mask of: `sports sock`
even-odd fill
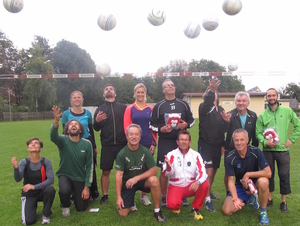
[[[205,203],[211,201],[211,200],[210,196],[206,197],[205,198]]]
[[[155,208],[154,211],[156,213],[158,213],[160,210],[160,208]]]
[[[260,207],[260,211],[262,212],[266,212],[266,208],[264,208]]]

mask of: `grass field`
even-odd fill
[[[0,126],[1,156],[2,160],[0,163],[0,189],[1,193],[0,206],[0,225],[21,225],[20,207],[20,195],[22,186],[22,182],[16,183],[13,178],[13,169],[11,165],[11,157],[16,156],[18,161],[28,156],[26,142],[28,138],[36,136],[43,140],[44,144],[44,149],[41,153],[41,155],[50,159],[55,173],[58,168],[59,162],[59,155],[56,146],[50,141],[49,132],[52,120],[46,120],[43,121],[0,122]],[[110,179],[109,198],[109,203],[105,206],[100,205],[99,201],[90,203],[90,207],[99,209],[99,213],[89,213],[88,211],[80,213],[75,210],[74,205],[71,205],[71,216],[68,218],[62,218],[58,190],[58,180],[56,176],[54,186],[57,192],[52,209],[53,213],[51,217],[51,225],[118,225],[122,224],[127,225],[156,225],[158,224],[153,217],[153,206],[143,206],[139,201],[140,192],[136,196],[136,200],[138,211],[130,214],[125,218],[120,218],[117,213],[115,201],[114,176],[115,170],[112,170]],[[244,207],[243,210],[229,217],[224,216],[221,211],[222,205],[225,198],[225,191],[223,183],[224,167],[222,158],[220,168],[217,173],[212,189],[213,193],[220,197],[220,201],[213,201],[217,213],[209,213],[203,207],[201,211],[204,218],[201,222],[195,221],[190,213],[190,207],[182,208],[179,216],[175,215],[169,210],[163,207],[162,209],[167,219],[166,225],[254,225],[259,225],[259,210],[251,210],[249,206]],[[298,174],[300,163],[300,139],[291,148],[290,152],[291,156],[291,178],[292,194],[288,195],[287,200],[289,213],[283,215],[279,208],[280,200],[278,177],[276,177],[276,189],[274,193],[274,206],[267,209],[270,221],[270,225],[290,225],[288,226],[300,225],[299,213],[300,211],[300,178]],[[190,131],[192,135],[192,148],[196,150],[198,135],[198,122]],[[37,224],[41,224],[42,210],[42,203],[39,203],[37,214]],[[100,152],[99,133],[96,133],[97,147]],[[99,189],[100,170],[98,165],[97,169],[98,183]],[[189,202],[192,203],[192,198],[188,198]]]

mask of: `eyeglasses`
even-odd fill
[[[166,88],[175,87],[175,85],[173,84],[167,84],[163,87]]]

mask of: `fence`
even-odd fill
[[[46,111],[44,112],[11,112],[11,120],[14,121],[29,120],[33,120],[50,119],[54,119],[53,111]],[[0,119],[0,121],[10,121],[10,113],[8,112],[2,112],[2,116]]]

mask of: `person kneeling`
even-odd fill
[[[199,212],[201,208],[209,187],[209,183],[206,181],[207,176],[204,163],[201,155],[197,152],[190,148],[191,142],[191,137],[189,132],[185,130],[181,130],[178,134],[177,142],[178,148],[168,153],[165,157],[165,162],[163,165],[163,175],[171,178],[170,179],[168,188],[167,201],[167,207],[172,210],[176,214],[180,214],[181,199],[188,197],[195,196],[192,206],[193,207],[191,211],[194,215],[194,219],[199,220],[204,218]]]
[[[28,140],[26,144],[27,144],[27,149],[29,153],[29,157],[23,159],[18,163],[16,157],[12,157],[11,162],[14,169],[14,177],[15,181],[19,182],[24,178],[23,182],[21,202],[21,211],[22,223],[25,225],[30,225],[36,223],[37,201],[43,201],[42,224],[50,224],[50,217],[52,213],[51,209],[56,192],[53,186],[50,185],[54,183],[54,175],[52,165],[50,160],[41,156],[40,153],[43,147],[43,142],[36,137]]]
[[[225,161],[225,166],[226,174],[228,177],[228,183],[229,193],[224,202],[222,210],[225,215],[230,215],[242,209],[245,204],[250,204],[253,209],[259,209],[258,198],[261,206],[260,209],[260,225],[268,225],[269,221],[266,209],[268,200],[269,190],[269,179],[271,176],[271,170],[261,150],[256,147],[247,146],[248,140],[248,132],[242,129],[238,129],[234,131],[232,138],[235,146],[235,149],[228,154]],[[233,180],[235,175],[235,181]]]
[[[134,206],[134,201],[135,191],[140,190],[149,193],[150,191],[154,204],[154,217],[160,222],[165,222],[166,220],[160,209],[160,200],[161,192],[159,182],[156,176],[157,172],[155,161],[151,153],[147,148],[139,144],[140,138],[141,140],[142,131],[140,126],[136,124],[130,124],[126,130],[126,135],[128,143],[119,153],[116,158],[116,162],[115,166],[116,170],[115,179],[116,199],[116,203],[119,215],[123,217],[127,216],[130,211],[130,207]]]

